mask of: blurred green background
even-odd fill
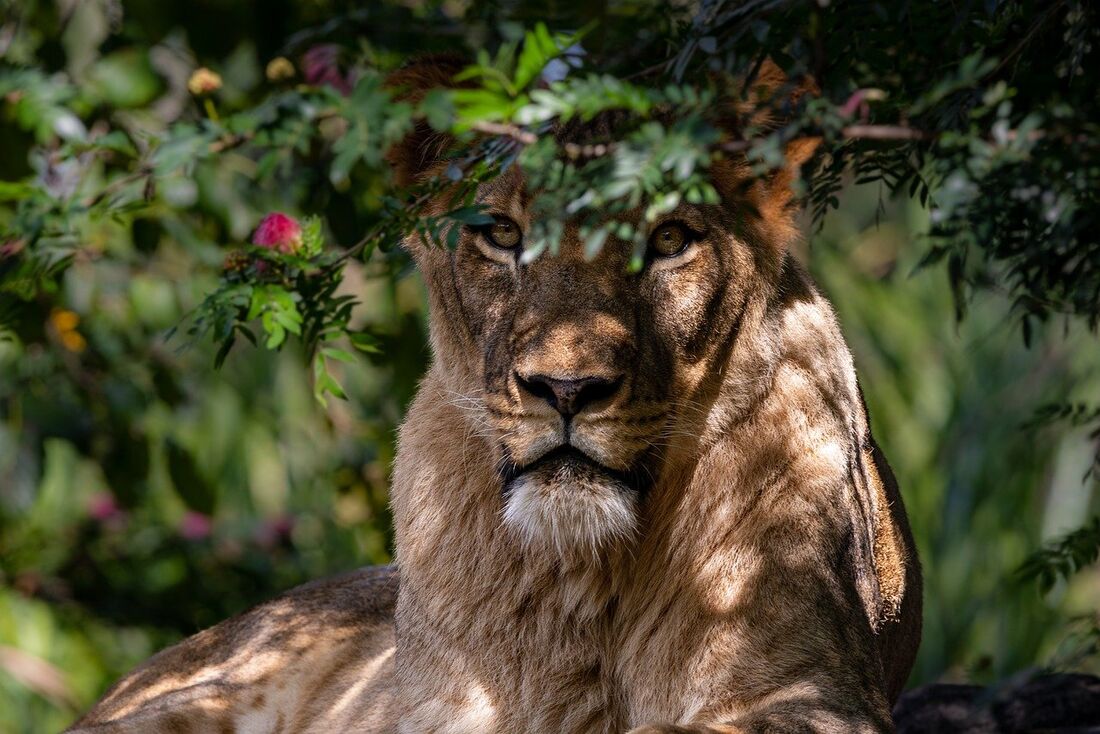
[[[0,732],[36,732],[62,729],[120,675],[159,648],[308,579],[390,559],[392,541],[386,493],[396,427],[428,359],[423,288],[399,254],[352,266],[345,288],[363,301],[355,319],[382,338],[382,354],[338,367],[349,398],[322,409],[312,398],[306,361],[292,347],[277,354],[239,346],[216,372],[211,347],[167,339],[167,332],[214,287],[227,242],[242,242],[266,212],[321,213],[337,240],[350,243],[371,213],[370,197],[313,185],[307,176],[258,187],[251,162],[242,157],[204,166],[161,188],[151,212],[96,226],[56,290],[29,305],[20,329],[0,341]],[[1071,324],[1054,324],[1026,350],[1005,301],[982,295],[959,324],[946,278],[937,270],[916,270],[926,215],[915,203],[882,201],[877,187],[851,189],[799,252],[836,307],[856,359],[878,439],[896,470],[925,567],[925,634],[912,684],[940,679],[990,681],[1036,665],[1093,666],[1072,657],[1100,602],[1100,574],[1092,567],[1044,595],[1012,573],[1044,540],[1074,529],[1098,509],[1096,476],[1086,477],[1095,449],[1083,428],[1024,428],[1042,403],[1100,394],[1100,354],[1095,339]],[[22,3],[17,27],[0,15],[0,46],[6,62],[66,70],[81,89],[81,103],[122,116],[183,117],[194,103],[184,85],[193,68],[205,64],[223,76],[218,102],[230,107],[263,92],[265,64],[281,53],[294,59],[311,41],[292,35],[347,8],[323,0],[155,2],[28,2]],[[10,94],[0,107],[0,181],[16,180],[43,166],[35,141]]]

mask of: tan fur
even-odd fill
[[[392,573],[372,571],[300,589],[158,655],[118,684],[78,726],[77,731],[336,731],[463,732],[867,732],[892,730],[890,711],[912,664],[920,632],[920,573],[897,485],[871,433],[851,359],[830,307],[786,250],[795,233],[785,182],[750,182],[743,164],[731,160],[715,172],[722,205],[680,208],[669,216],[699,230],[699,240],[675,260],[652,260],[640,275],[626,272],[629,245],[611,239],[596,260],[586,260],[576,227],[567,226],[559,255],[524,264],[476,231],[464,231],[455,252],[409,243],[429,289],[434,360],[402,427],[392,489],[400,590]],[[561,379],[593,377],[615,386],[566,422],[527,379],[540,375]],[[490,212],[530,227],[523,177],[515,168],[477,193]],[[588,458],[553,458],[566,443]],[[405,160],[407,176],[423,167]]]
[[[91,712],[74,724],[71,732],[190,732],[213,733],[308,732],[323,733],[358,730],[385,731],[393,716],[392,677],[394,642],[392,619],[397,590],[397,574],[393,567],[377,567],[309,584],[194,636],[158,654],[113,686]]]

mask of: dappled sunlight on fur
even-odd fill
[[[276,717],[275,731],[466,732],[744,732],[878,732],[891,730],[890,711],[913,662],[920,633],[920,572],[898,489],[871,432],[851,358],[829,304],[786,250],[796,235],[787,170],[758,181],[743,160],[727,160],[713,169],[720,205],[683,204],[662,216],[699,223],[689,250],[630,273],[631,244],[611,237],[597,257],[588,257],[577,225],[565,226],[559,253],[528,262],[491,244],[477,228],[464,228],[453,251],[407,241],[429,290],[433,362],[401,427],[391,493],[401,590],[394,573],[365,571],[354,580],[304,588],[172,648],[126,678],[80,725],[130,733],[157,719],[160,702],[198,685],[198,699],[226,707],[159,730],[174,732],[234,729]],[[477,192],[478,204],[522,228],[529,223],[523,175],[515,166]],[[416,177],[445,143],[411,139],[392,155],[401,177]],[[414,97],[449,76],[431,64],[397,73]],[[194,714],[203,704],[178,699],[170,715]]]

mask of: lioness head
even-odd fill
[[[635,534],[644,498],[678,456],[693,451],[704,434],[708,408],[720,386],[731,349],[752,303],[762,304],[774,288],[793,229],[787,176],[753,182],[744,163],[730,160],[711,169],[723,203],[716,205],[683,204],[653,221],[632,220],[646,232],[648,243],[641,272],[630,271],[631,244],[610,237],[596,256],[588,258],[576,224],[566,223],[558,254],[523,258],[532,219],[529,190],[518,165],[479,188],[476,199],[493,218],[492,224],[464,228],[454,250],[408,242],[427,283],[431,300],[433,345],[454,405],[467,413],[474,429],[487,439],[499,470],[503,522],[528,544],[553,548],[562,555],[597,554]],[[409,180],[438,168],[439,141],[415,134],[391,155],[400,176]],[[454,70],[436,66],[407,69],[396,76],[395,85],[415,88],[445,83]],[[790,166],[799,165],[809,150],[790,155]]]

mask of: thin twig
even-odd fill
[[[934,137],[928,132],[907,126],[895,125],[880,125],[858,124],[844,127],[841,131],[842,136],[849,139],[894,140],[926,140]]]
[[[538,140],[537,135],[516,125],[508,123],[499,123],[486,121],[475,123],[472,127],[473,130],[487,134],[509,138],[523,145],[527,146],[535,144]]]
[[[922,130],[902,125],[882,125],[858,124],[844,127],[841,131],[841,136],[848,139],[887,140],[908,141],[933,139],[934,135]],[[510,123],[480,122],[472,126],[473,130],[486,134],[508,138],[523,146],[535,145],[539,138],[535,133]],[[580,145],[573,143],[564,143],[563,150],[569,159],[578,160],[600,157],[614,151],[619,144],[611,143]],[[715,147],[723,151],[732,153],[743,152],[761,141],[758,139],[741,139],[719,142]]]

